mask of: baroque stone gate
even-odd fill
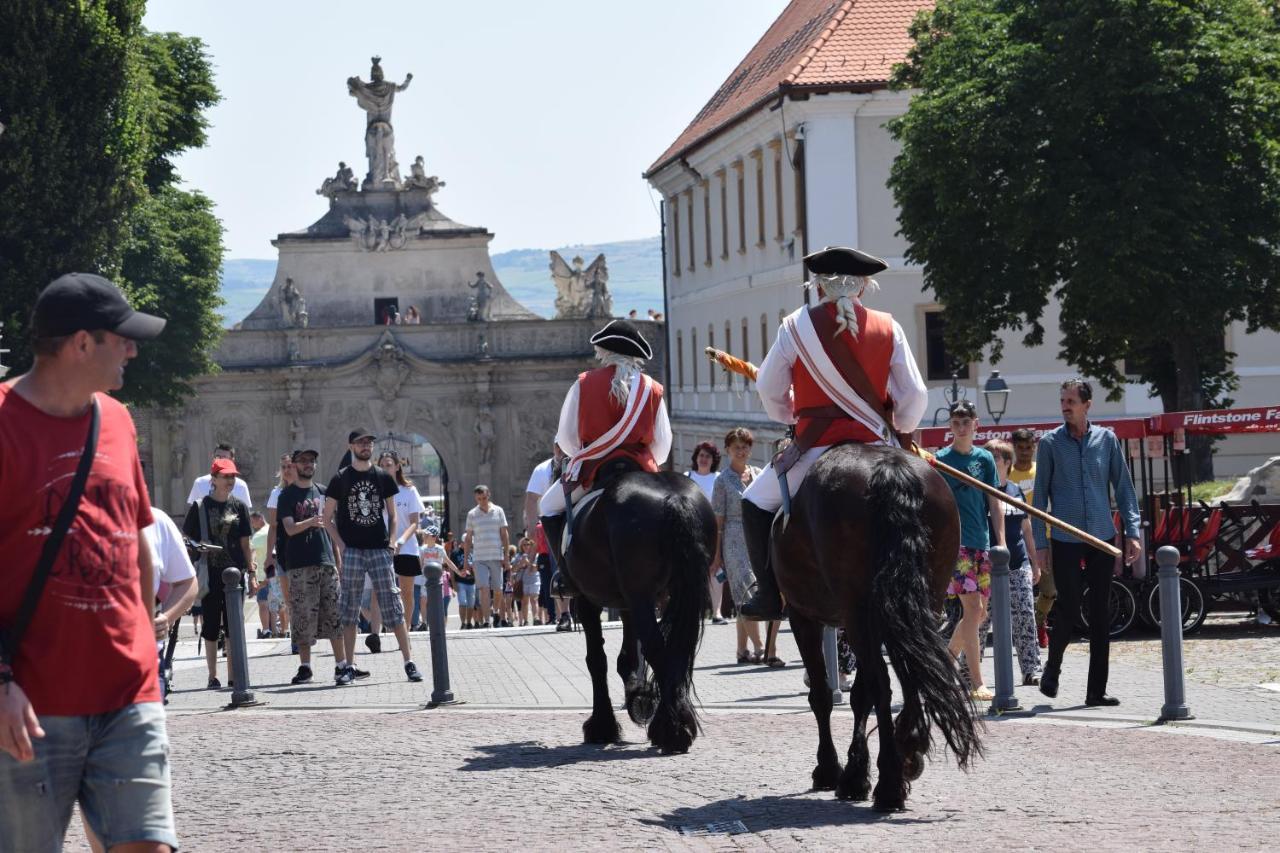
[[[316,192],[328,201],[328,211],[309,228],[277,236],[279,260],[273,284],[257,308],[223,338],[215,357],[222,371],[195,381],[196,395],[180,410],[136,412],[143,454],[154,504],[179,514],[193,478],[207,472],[213,447],[223,440],[237,446],[237,464],[259,503],[273,484],[280,453],[308,446],[322,451],[316,478],[327,481],[346,449],[346,434],[354,428],[423,436],[435,447],[448,473],[449,525],[458,532],[476,483],[488,483],[516,532],[523,526],[520,513],[530,468],[550,454],[563,395],[577,375],[594,364],[588,338],[603,320],[540,318],[507,294],[493,269],[487,248],[494,235],[485,228],[458,224],[440,211],[432,198],[445,183],[426,174],[419,156],[408,179],[400,180],[390,124],[392,99],[406,87],[386,83],[376,58],[369,85],[350,77],[347,88],[369,115],[365,141],[370,170],[361,188],[345,162]],[[656,351],[650,374],[664,376],[665,336],[657,324],[639,323]],[[421,324],[399,325],[393,321],[417,313]]]

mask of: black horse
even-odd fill
[[[810,682],[809,702],[819,729],[818,762],[812,776],[815,789],[834,789],[839,799],[866,800],[870,787],[866,723],[874,706],[879,730],[878,782],[874,791],[874,806],[882,811],[903,809],[912,781],[919,777],[932,746],[931,725],[937,725],[962,770],[982,751],[971,703],[938,628],[938,618],[959,547],[959,519],[953,495],[943,479],[925,460],[892,447],[846,444],[833,447],[814,464],[794,498],[790,520],[775,519],[772,553],[781,590],[787,599],[790,621]],[[857,658],[857,673],[850,697],[855,719],[847,766],[842,769],[831,735],[832,690],[827,686],[822,641],[823,625],[843,626]],[[903,693],[903,707],[896,721],[892,718],[890,676],[880,650],[883,643]]]
[[[623,627],[622,647],[616,669],[625,684],[625,705],[632,721],[648,727],[648,739],[664,753],[687,753],[700,728],[693,702],[693,661],[701,639],[703,612],[709,607],[708,570],[714,555],[716,526],[712,508],[696,484],[687,477],[670,472],[651,473],[633,470],[610,477],[600,497],[575,514],[565,570],[576,595],[577,614],[587,641],[586,662],[593,682],[593,712],[583,725],[586,743],[613,743],[621,740],[621,731],[609,696],[607,664],[600,615],[603,607],[621,610]],[[542,518],[550,542],[558,544],[565,517]]]

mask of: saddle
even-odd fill
[[[558,560],[558,566],[562,566],[570,547],[580,519],[588,508],[598,499],[610,482],[625,473],[644,470],[639,464],[630,458],[623,457],[607,461],[598,467],[590,491],[585,491],[576,483],[562,483],[566,493],[566,521],[559,543],[553,543]],[[561,568],[557,568],[551,580],[552,590],[561,595],[577,594],[568,578]]]

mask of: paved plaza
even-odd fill
[[[251,674],[259,708],[222,712],[231,692],[203,690],[204,669],[191,640],[183,640],[170,711],[176,816],[187,849],[367,850],[596,847],[604,849],[920,849],[922,845],[1079,849],[1272,848],[1280,814],[1280,691],[1241,683],[1280,667],[1280,628],[1252,628],[1229,616],[1210,626],[1205,642],[1217,658],[1236,653],[1246,662],[1233,678],[1188,681],[1188,702],[1198,719],[1173,726],[1152,725],[1163,700],[1154,638],[1140,634],[1117,645],[1110,689],[1125,702],[1117,710],[1082,707],[1086,658],[1082,645],[1068,653],[1059,700],[1050,702],[1032,687],[1016,690],[1029,715],[1009,715],[986,722],[986,756],[966,775],[938,755],[914,787],[906,813],[888,816],[808,790],[816,739],[793,641],[785,629],[778,644],[786,669],[733,664],[733,625],[708,626],[695,679],[704,714],[704,733],[687,756],[659,756],[622,714],[627,745],[604,748],[581,745],[580,728],[590,696],[581,636],[543,628],[449,633],[452,688],[464,705],[423,711],[431,686],[427,636],[412,634],[425,683],[407,683],[390,634],[381,654],[357,657],[373,676],[348,687],[332,687],[329,653],[316,650],[316,685],[290,686],[296,664],[285,641],[252,641]],[[834,715],[837,745],[843,753],[853,724],[846,706]],[[622,636],[615,623],[605,633],[611,659]],[[1197,661],[1199,639],[1187,642],[1187,660]],[[68,847],[83,844],[76,830]]]

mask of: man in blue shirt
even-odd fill
[[[1115,537],[1109,490],[1113,491],[1125,533],[1125,563],[1131,564],[1140,557],[1140,517],[1135,493],[1122,446],[1113,432],[1088,423],[1092,392],[1089,382],[1076,377],[1063,383],[1059,392],[1064,425],[1042,436],[1037,452],[1033,505],[1104,541]],[[1080,567],[1084,565],[1083,583],[1089,588],[1088,615],[1090,639],[1090,661],[1086,693],[1086,706],[1116,706],[1120,701],[1106,693],[1109,661],[1109,597],[1113,558],[1055,527],[1053,531],[1052,564],[1057,596],[1049,615],[1050,651],[1039,689],[1050,698],[1057,696],[1062,657],[1074,631],[1074,614],[1079,613],[1082,581]],[[1048,564],[1049,546],[1044,523],[1036,518],[1032,524],[1040,565]]]
[[[947,594],[959,597],[964,612],[952,635],[949,648],[953,655],[964,654],[968,668],[972,699],[979,701],[989,701],[995,695],[984,685],[980,669],[981,649],[978,632],[985,618],[987,601],[990,597],[990,531],[994,530],[997,545],[1006,546],[1002,509],[997,499],[944,473],[944,477],[955,497],[961,524],[961,545]],[[954,442],[937,454],[938,461],[997,489],[1000,485],[994,458],[987,450],[972,446],[977,426],[976,410],[969,400],[959,400],[950,407],[950,424]]]

